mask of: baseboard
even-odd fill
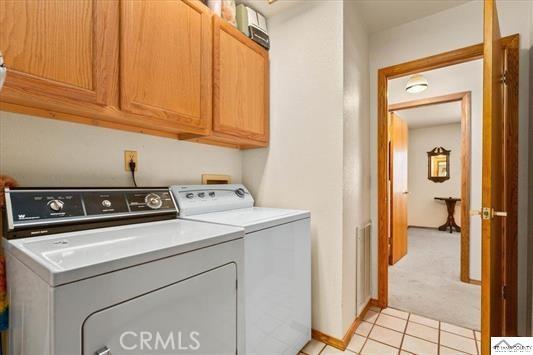
[[[342,339],[335,338],[327,334],[321,332],[315,329],[312,329],[312,338],[331,346],[344,351],[350,342],[352,338],[355,331],[361,322],[368,310],[372,306],[377,306],[377,299],[370,299],[364,308],[359,317],[356,317],[352,323]]]
[[[412,225],[408,225],[408,228],[416,228],[423,229],[438,230],[438,227],[434,227],[422,226]]]

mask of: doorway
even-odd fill
[[[400,78],[389,81],[389,100],[396,103],[389,105],[390,159],[389,179],[390,183],[391,209],[389,275],[389,303],[391,307],[473,330],[480,331],[480,315],[481,231],[474,228],[474,238],[470,244],[470,218],[471,181],[476,185],[472,195],[474,200],[480,200],[480,149],[474,149],[474,181],[471,176],[471,114],[471,90],[436,96],[432,95],[457,89],[472,89],[476,100],[473,109],[476,120],[474,126],[476,148],[480,146],[482,74],[482,62],[478,60],[421,74],[431,83],[428,92],[413,94],[405,93],[405,83],[409,78]],[[470,273],[470,252],[473,259],[473,269]],[[396,102],[406,97],[412,100]]]
[[[488,248],[488,243],[493,241],[483,239],[482,257],[483,265],[482,289],[484,294],[482,305],[482,328],[483,350],[487,349],[491,334],[499,334],[512,335],[516,334],[517,289],[516,274],[516,245],[517,207],[516,187],[518,176],[517,162],[518,152],[517,144],[518,140],[517,124],[518,120],[518,34],[500,39],[498,43],[503,49],[503,62],[506,66],[506,76],[501,79],[504,84],[503,122],[506,135],[504,150],[506,166],[505,175],[505,185],[496,187],[504,191],[507,214],[505,221],[506,237],[502,243],[503,249]],[[486,56],[490,48],[481,43],[476,45],[381,69],[378,72],[378,187],[378,305],[384,308],[388,306],[388,276],[390,223],[388,170],[389,166],[389,128],[388,123],[389,107],[387,94],[389,80],[400,77],[484,58],[484,65],[488,61]],[[483,210],[481,213],[483,221],[492,217]],[[484,123],[490,113],[484,105]],[[499,293],[504,305],[497,303],[501,299],[491,296]],[[495,260],[494,253],[498,253],[500,260]],[[483,222],[484,233],[488,225]],[[505,285],[500,289],[495,289],[499,285]],[[495,283],[491,278],[497,275]],[[486,263],[490,263],[490,273]],[[485,309],[489,313],[484,315]]]

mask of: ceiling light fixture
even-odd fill
[[[405,90],[409,93],[419,93],[427,89],[428,87],[428,82],[426,78],[423,76],[418,74],[410,77],[406,85]]]

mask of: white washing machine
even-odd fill
[[[168,189],[101,189],[66,189],[58,190],[24,189],[5,190],[7,205],[5,219],[7,238],[4,242],[7,259],[7,277],[10,305],[9,354],[14,355],[37,355],[228,354],[244,353],[243,328],[243,298],[237,282],[243,278],[243,228],[203,223],[176,219],[177,209]]]
[[[190,185],[188,186],[172,186],[171,190],[179,206],[181,219],[242,227],[245,229],[244,247],[245,351],[248,355],[263,354],[267,355],[296,354],[311,339],[311,262],[310,213],[306,211],[254,207],[254,200],[244,185]]]

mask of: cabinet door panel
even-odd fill
[[[113,3],[97,0],[79,0],[75,1],[49,0],[9,0],[0,2],[0,48],[3,52],[8,70],[8,74],[5,85],[7,90],[13,89],[25,93],[57,98],[63,98],[92,103],[103,104],[105,100],[104,92],[108,92],[113,83],[109,73],[116,69],[117,49],[116,37],[104,38],[105,33],[118,23],[118,18],[109,17],[117,7]],[[106,45],[102,44],[107,39]]]
[[[214,55],[214,79],[215,83],[214,96],[214,131],[260,141],[268,141],[268,72],[268,52],[247,38],[229,24],[215,18]]]
[[[122,32],[121,53],[122,69],[121,84],[121,109],[134,113],[171,119],[189,125],[210,128],[212,111],[211,107],[212,95],[212,18],[207,8],[197,1],[125,1],[122,4],[121,28]]]

